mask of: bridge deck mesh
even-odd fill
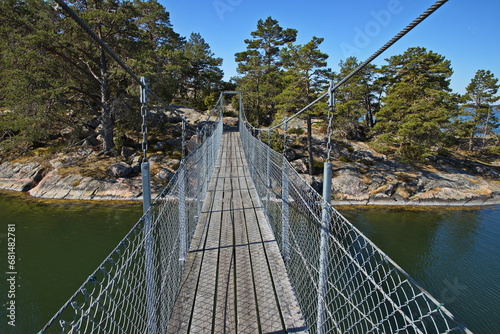
[[[448,310],[424,290],[388,257],[333,208],[324,201],[293,169],[285,158],[251,135],[245,124],[240,123],[240,136],[257,196],[243,199],[263,206],[269,223],[285,260],[287,272],[309,332],[316,333],[318,318],[323,332],[342,333],[470,333]],[[40,332],[45,333],[158,333],[167,331],[180,289],[188,250],[196,230],[198,219],[202,213],[202,205],[215,164],[222,135],[222,122],[218,121],[211,127],[206,140],[185,159],[165,190],[152,207],[140,220],[114,250]],[[319,293],[321,231],[326,227],[322,222],[322,210],[325,206],[329,212],[326,293]],[[324,307],[326,316],[318,317],[318,300]],[[207,285],[203,289],[214,289]]]
[[[144,215],[119,244],[43,329],[40,333],[142,333],[160,333],[167,327],[179,290],[179,286],[185,265],[185,252],[194,234],[201,208],[216,161],[222,134],[222,119],[208,124],[205,130],[207,139],[185,159],[163,192],[157,199],[149,211]],[[183,246],[181,240],[186,240],[187,244]]]
[[[330,218],[328,232],[327,271],[327,291],[318,298],[319,282],[321,231],[326,227],[322,222],[322,211],[325,206],[323,198],[304,181],[282,155],[272,150],[264,143],[252,135],[246,124],[240,123],[240,131],[251,174],[264,207],[269,221],[283,253],[288,254],[287,271],[310,332],[316,332],[318,300],[324,305],[326,314],[321,325],[324,333],[455,333],[470,332],[461,324],[441,305],[367,238],[330,205],[326,205]]]

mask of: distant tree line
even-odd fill
[[[138,103],[139,87],[87,34],[52,1],[36,0],[0,0],[0,106],[2,114],[0,118],[0,140],[3,147],[28,148],[54,135],[55,129],[60,129],[69,124],[92,128],[99,126],[104,151],[109,152],[113,150],[117,123],[122,128],[137,127],[139,120]],[[72,0],[71,7],[96,33],[137,74],[148,78],[150,87],[166,102],[177,101],[202,109],[211,105],[216,92],[224,88],[221,58],[215,57],[209,46],[199,33],[194,33],[187,39],[174,31],[165,8],[155,0]]]
[[[156,0],[72,0],[70,5],[90,26],[135,72],[148,78],[149,85],[164,101],[187,104],[204,110],[213,104],[219,91],[225,89],[237,89],[242,92],[248,117],[253,124],[266,126],[294,113],[315,99],[327,89],[330,80],[337,82],[360,64],[358,59],[351,57],[340,61],[338,74],[327,67],[328,55],[319,49],[325,39],[314,36],[306,44],[296,44],[298,30],[280,26],[278,21],[271,17],[257,21],[257,28],[246,41],[247,49],[235,54],[239,74],[229,83],[223,82],[222,59],[216,57],[200,34],[194,33],[188,38],[180,36],[171,25],[168,11]],[[103,151],[113,152],[118,130],[137,129],[140,121],[138,101],[139,86],[51,0],[0,0],[0,150],[13,149],[27,150],[49,140],[70,124],[82,132],[81,136],[99,132]],[[368,65],[335,92],[334,135],[339,139],[367,140],[379,151],[395,154],[412,161],[419,161],[449,148],[457,148],[473,152],[486,149],[498,154],[498,135],[493,134],[500,122],[491,108],[498,100],[498,79],[488,70],[478,70],[462,97],[450,90],[450,79],[453,73],[450,61],[443,56],[419,46],[410,48],[402,54],[390,57],[384,66]],[[314,171],[312,152],[312,118],[326,119],[327,104],[322,100],[304,115],[307,125],[310,171]]]
[[[479,70],[466,88],[464,96],[451,92],[450,79],[453,73],[451,62],[444,57],[423,47],[411,47],[402,54],[386,59],[387,64],[380,67],[370,64],[335,92],[334,133],[337,138],[355,140],[370,140],[375,148],[383,152],[396,154],[410,161],[419,161],[441,152],[446,148],[458,148],[473,151],[483,148],[476,139],[481,135],[483,146],[486,138],[492,138],[490,145],[493,153],[498,154],[498,136],[493,132],[499,125],[499,119],[492,110],[492,106],[500,97],[496,95],[500,86],[493,73],[487,70]],[[325,65],[328,55],[320,51],[322,38],[314,37],[304,45],[295,44],[297,29],[283,29],[275,19],[258,20],[257,29],[251,33],[252,38],[245,40],[247,49],[235,55],[238,66],[237,89],[242,91],[249,118],[256,125],[268,125],[298,111],[328,89],[328,80],[338,82],[358,66],[361,62],[353,56],[339,62],[339,73],[334,73]],[[326,118],[326,104],[319,104],[305,115],[308,124],[309,144],[311,129],[311,116]],[[314,170],[312,160],[310,156],[310,170]]]

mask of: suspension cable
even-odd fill
[[[104,51],[108,53],[132,78],[132,79],[160,102],[168,110],[180,117],[182,116],[174,109],[173,109],[156,94],[152,91],[147,89],[147,87],[131,69],[124,63],[104,41],[100,38],[83,19],[79,17],[77,13],[70,8],[63,0],[55,0],[60,7],[91,37],[98,45],[102,47]]]
[[[431,6],[403,29],[373,54],[350,73],[333,86],[330,90],[334,91],[355,75],[365,67],[389,48],[405,35],[409,32],[433,13],[439,8],[449,0],[438,0]],[[329,94],[329,91],[326,91],[315,100],[300,110],[292,116],[288,117],[288,121],[290,121],[297,117],[322,99]],[[284,125],[285,123],[285,119],[276,125],[270,128],[271,130]]]

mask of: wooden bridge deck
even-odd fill
[[[292,291],[276,241],[266,220],[248,171],[238,132],[224,132],[219,158],[191,247],[180,291],[168,328],[168,333],[302,333],[306,331],[299,307]]]

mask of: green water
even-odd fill
[[[342,214],[348,219],[438,300],[443,303],[455,316],[475,333],[499,334],[500,328],[500,206],[472,210],[441,210],[437,209],[417,211],[378,208],[357,210],[341,210]]]
[[[87,205],[77,205],[73,203],[53,204],[44,204],[11,197],[0,194],[0,333],[37,333],[80,286],[132,227],[141,215],[142,209],[140,204],[127,207]],[[15,293],[16,319],[16,327],[8,326],[6,302],[10,300],[7,295],[9,287],[5,273],[9,269],[6,261],[8,224],[15,224],[16,250],[16,289]]]
[[[92,271],[97,267],[141,216],[141,204],[128,207],[85,205],[72,203],[54,204],[44,204],[0,194],[0,333],[36,333],[75,291]],[[451,311],[475,333],[500,333],[500,291],[499,287],[500,267],[500,206],[476,210],[440,210],[424,211],[388,210],[383,208],[344,210],[340,211],[393,259]],[[7,224],[16,224],[16,328],[7,325],[6,308],[8,287],[6,274],[8,270],[7,255]]]

